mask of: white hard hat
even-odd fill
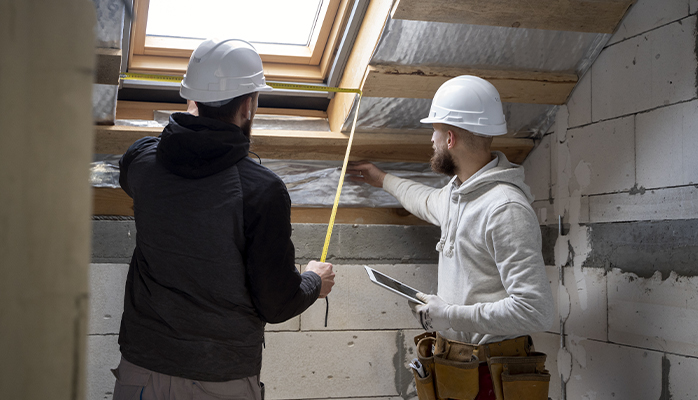
[[[220,40],[210,39],[201,43],[192,54],[180,90],[180,94],[183,98],[215,106],[226,103],[230,99],[253,92],[273,90],[265,82],[261,58],[254,47],[246,41],[237,39]]]
[[[451,79],[440,86],[433,99],[428,118],[421,119],[421,123],[441,123],[455,126],[482,136],[495,136],[502,135],[507,133],[506,123],[499,94],[495,87],[489,82],[481,78],[468,75],[463,75]]]

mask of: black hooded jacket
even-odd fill
[[[123,357],[134,364],[161,373],[195,380],[224,381],[256,375],[260,373],[265,322],[278,323],[300,314],[317,299],[321,285],[320,276],[311,272],[299,274],[294,263],[294,247],[291,240],[290,199],[284,183],[275,174],[248,157],[249,142],[238,126],[185,113],[175,113],[159,138],[149,137],[136,141],[120,160],[120,185],[133,200],[137,232],[136,245],[128,273],[119,342]]]

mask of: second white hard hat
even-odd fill
[[[451,79],[440,86],[433,99],[428,117],[419,121],[423,123],[441,123],[455,126],[483,136],[495,136],[502,135],[507,133],[506,123],[499,94],[495,87],[490,82],[475,76],[463,75]]]
[[[201,43],[192,54],[188,65],[186,74],[180,88],[180,94],[183,98],[212,105],[219,105],[231,99],[248,93],[273,90],[270,86],[266,85],[261,59],[255,48],[249,43],[240,39],[216,40],[210,39]]]

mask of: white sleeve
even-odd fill
[[[547,330],[553,325],[553,298],[541,251],[541,233],[537,219],[530,209],[518,203],[507,203],[497,208],[489,217],[486,230],[487,247],[496,264],[508,297],[495,302],[470,305],[455,305],[450,308],[448,314],[451,327],[457,331],[485,333],[499,335],[526,334]]]
[[[435,225],[440,226],[443,218],[443,197],[449,195],[448,186],[438,189],[410,180],[397,177],[388,173],[384,178],[383,187],[387,192],[396,197],[405,209],[419,218]]]

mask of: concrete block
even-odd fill
[[[559,179],[569,178],[569,188],[571,193],[577,189],[583,195],[618,192],[632,188],[635,183],[635,158],[634,117],[627,117],[598,123],[575,129],[570,129],[567,133],[567,138],[570,156],[570,171],[566,171]]]
[[[129,266],[128,264],[90,264],[89,286],[90,292],[90,315],[88,329],[88,334],[118,334],[123,310],[124,289]]]
[[[406,400],[417,400],[418,398],[414,379],[411,367],[408,365],[413,359],[417,357],[416,346],[414,342],[414,337],[424,333],[424,330],[420,329],[416,330],[409,330],[399,331],[403,339],[403,346],[401,352],[402,356],[401,363],[402,369],[399,369],[400,373],[400,378],[397,382],[400,389],[399,391],[402,397]]]
[[[698,400],[698,390],[696,390],[696,378],[698,375],[698,359],[667,354],[663,360],[663,378],[668,381],[668,396],[664,398],[688,400]]]
[[[698,196],[698,188],[693,186],[651,190],[635,189],[629,193],[622,193],[597,196],[591,196],[589,200],[590,223],[633,221],[648,221],[694,219],[698,218],[698,204],[696,200]]]
[[[591,93],[592,89],[591,80],[592,71],[587,71],[583,77],[577,84],[568,100],[567,105],[569,111],[568,122],[568,126],[571,128],[578,127],[582,125],[586,125],[592,123],[592,100]]]
[[[265,331],[269,332],[292,331],[300,331],[300,324],[301,316],[297,316],[283,323],[275,324],[267,324],[265,327]]]
[[[403,339],[397,331],[338,331],[336,332],[280,332],[267,334],[261,378],[266,386],[266,399],[293,399],[375,397],[397,397],[396,375],[401,367],[399,350],[403,345]]]
[[[560,332],[560,321],[559,300],[558,296],[559,288],[559,268],[553,265],[547,265],[546,270],[547,276],[550,283],[551,288],[554,301],[553,315],[555,315],[554,321],[551,328],[547,331],[559,334]]]
[[[573,357],[573,367],[571,376],[567,384],[567,399],[596,399],[633,400],[642,399],[655,399],[660,398],[662,383],[662,354],[656,352],[570,337],[567,342],[567,346]]]
[[[566,267],[564,271],[565,275],[564,280],[566,289],[570,298],[570,314],[565,324],[565,334],[603,341],[607,341],[607,294],[606,275],[604,269],[586,268],[576,267]]]
[[[657,28],[688,16],[689,12],[688,0],[674,0],[668,1],[646,0],[638,0],[631,8],[628,13],[622,21],[615,33],[609,41],[609,44],[613,44],[623,40]]]
[[[597,268],[609,270],[615,268],[638,275],[639,277],[650,278],[658,271],[662,273],[663,278],[667,278],[672,271],[681,276],[696,276],[696,265],[698,265],[698,218],[689,220],[643,221],[616,223],[590,224],[589,242],[592,250],[582,266],[584,268]]]
[[[692,15],[696,14],[698,11],[698,0],[689,0],[690,11],[688,12]]]
[[[94,220],[92,224],[93,228],[92,241],[92,262],[97,263],[129,263],[133,254],[136,240],[136,234],[135,221],[131,220]]]
[[[632,38],[604,49],[592,67],[592,117],[594,121],[605,120],[691,99],[696,96],[696,75],[695,36],[696,17],[693,16]]]
[[[114,335],[90,335],[87,339],[87,399],[92,400],[112,400],[115,378],[110,370],[118,367],[121,356],[118,343],[118,336]]]
[[[399,263],[434,263],[438,261],[438,254],[434,248],[440,237],[440,228],[435,226],[361,225],[353,225],[339,224],[334,226],[331,240],[328,251],[327,261],[335,263],[353,263],[374,264]],[[326,235],[327,225],[323,224],[293,224],[293,230],[292,239],[296,248],[296,262],[306,262],[310,260],[319,260],[321,255]]]
[[[536,333],[531,335],[536,351],[545,353],[547,356],[545,365],[551,376],[548,397],[553,400],[559,400],[561,397],[561,384],[560,375],[557,366],[557,354],[560,347],[560,338],[559,334],[543,333]]]
[[[315,330],[373,329],[413,329],[421,327],[412,314],[406,299],[382,288],[370,281],[363,265],[335,265],[335,285],[328,299],[330,304],[328,326],[324,328],[325,302],[320,299],[301,316],[301,327],[302,331]],[[437,264],[422,265],[399,264],[397,265],[374,265],[373,268],[403,282],[408,285],[426,293],[436,293],[437,285]]]
[[[647,188],[656,188],[685,185],[698,183],[698,134],[698,100],[657,109],[644,113],[638,114],[636,118],[636,153],[637,185]]]
[[[550,225],[555,224],[557,220],[554,214],[554,207],[550,200],[542,200],[538,201],[534,201],[531,205],[537,215],[538,219],[540,225]]]
[[[551,197],[550,181],[551,177],[550,173],[551,163],[551,135],[543,137],[526,159],[523,164],[525,175],[525,182],[530,188],[536,200],[545,200]]]
[[[666,280],[662,280],[660,273],[656,273],[652,278],[646,279],[614,269],[608,276],[609,293],[609,341],[684,355],[698,356],[698,277],[681,277],[673,273]]]

